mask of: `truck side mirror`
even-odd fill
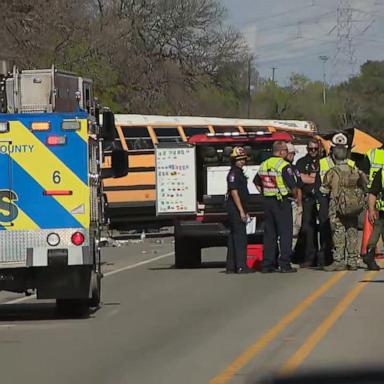
[[[103,114],[103,122],[101,127],[100,128],[100,137],[105,140],[113,140],[116,136],[116,131],[114,114],[110,111],[104,111]]]
[[[128,152],[122,149],[114,148],[111,153],[111,168],[106,168],[101,170],[101,179],[110,178],[120,178],[126,176],[128,173],[129,168],[128,157]]]
[[[114,178],[118,178],[126,176],[128,173],[129,164],[128,163],[128,152],[122,149],[114,149],[112,152],[111,156],[112,164],[113,176]]]

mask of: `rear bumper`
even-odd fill
[[[0,269],[0,290],[16,292],[22,293],[32,289],[36,289],[38,299],[74,298],[84,298],[85,299],[90,297],[90,284],[93,267],[88,265],[82,265],[84,266],[50,267],[10,268],[4,268]]]
[[[184,221],[177,221],[175,224],[175,237],[193,239],[200,244],[201,247],[226,246],[229,233],[229,228],[222,222],[206,223],[195,220],[186,220]],[[261,227],[256,230],[255,234],[248,235],[248,243],[255,243],[260,242],[260,238],[263,234],[263,229]]]

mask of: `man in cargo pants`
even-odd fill
[[[227,208],[230,231],[228,241],[227,260],[226,273],[237,273],[241,274],[254,272],[246,266],[247,252],[247,241],[246,224],[249,217],[247,213],[247,204],[249,197],[249,193],[247,185],[247,179],[244,174],[242,169],[246,163],[247,155],[243,147],[235,147],[230,155],[232,166],[227,176]]]

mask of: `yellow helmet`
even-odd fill
[[[244,148],[242,147],[237,146],[233,148],[232,151],[231,156],[230,154],[231,159],[236,160],[248,159],[247,158],[247,154]]]

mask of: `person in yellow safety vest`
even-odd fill
[[[287,143],[281,141],[276,141],[273,145],[273,152],[272,156],[261,164],[258,172],[253,181],[257,189],[261,192],[264,197],[264,255],[261,273],[271,273],[276,271],[277,242],[279,237],[280,243],[280,256],[278,260],[279,269],[281,273],[298,272],[291,264],[293,227],[292,216],[292,209],[290,197],[294,198],[298,205],[302,205],[298,191],[297,181],[294,171],[291,166],[285,159],[288,153]]]
[[[324,180],[325,174],[336,165],[336,161],[334,151],[335,146],[339,144],[338,141],[340,137],[340,134],[336,134],[332,137],[331,144],[332,144],[330,154],[319,161],[319,173],[317,176],[315,184],[315,192],[318,205],[319,230],[320,236],[320,248],[318,256],[318,266],[321,268],[332,263],[333,260],[332,255],[332,237],[329,216],[329,195],[320,191],[320,187]],[[347,163],[354,168],[355,162],[348,158]]]
[[[384,149],[382,146],[381,148],[377,148],[371,149],[366,153],[366,159],[368,160],[369,164],[369,183],[368,187],[370,188],[374,178],[375,174],[384,167]],[[364,168],[363,171],[367,171]]]
[[[368,150],[364,159],[361,165],[361,170],[369,176],[368,188],[370,188],[374,179],[375,175],[384,167],[384,145],[380,148],[375,148]],[[369,247],[371,248],[378,245],[377,244],[380,237],[381,229],[381,220],[376,220],[375,222],[371,220],[371,225],[373,225],[373,230],[367,241],[363,236],[362,245],[362,256],[364,262],[364,256],[366,256],[366,260],[370,260],[369,252],[375,252],[371,250],[369,251]],[[384,205],[383,195],[380,193],[376,198],[376,207],[377,211],[381,212]],[[363,254],[364,251],[367,254]]]
[[[375,248],[380,236],[383,236],[384,226],[384,206],[382,198],[384,191],[384,173],[382,168],[374,173],[374,176],[370,186],[368,197],[368,217],[370,222],[373,226],[373,231],[368,241],[366,254],[362,255],[363,261],[367,266],[369,270],[381,270],[375,259]]]

